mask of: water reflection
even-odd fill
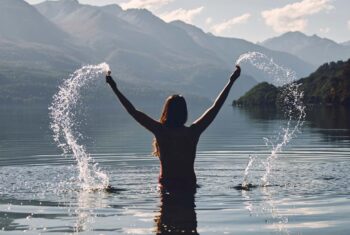
[[[347,118],[350,117],[350,109],[346,107],[342,106],[308,106],[306,110],[306,125],[311,128],[311,130],[316,132],[322,134],[321,136],[327,141],[335,141],[348,140],[350,133],[350,123]],[[273,107],[255,106],[257,107],[239,107],[239,110],[246,114],[252,121],[271,120],[284,119],[283,114],[280,110]]]
[[[198,234],[197,229],[197,218],[195,208],[195,193],[197,192],[183,191],[170,192],[163,190],[160,191],[161,202],[159,214],[155,216],[154,220],[156,225],[155,232],[157,235],[166,234]]]
[[[257,120],[272,120],[283,117],[283,115],[280,111],[280,110],[275,107],[271,106],[255,106],[253,107],[238,107],[238,109],[244,112],[250,119]]]
[[[268,187],[262,187],[255,191],[248,191],[242,190],[241,192],[244,199],[243,203],[248,211],[250,216],[263,217],[265,218],[265,222],[268,227],[279,234],[289,235],[290,232],[287,227],[289,221],[287,216],[282,213],[278,206],[279,205],[283,204],[283,200],[278,200],[275,194],[274,190],[272,190]]]
[[[76,215],[76,221],[74,225],[74,232],[90,231],[93,230],[93,225],[98,214],[95,209],[108,208],[107,198],[109,193],[102,191],[94,191],[80,190],[77,194],[77,206],[74,210],[74,214]]]
[[[309,121],[309,126],[317,130],[317,132],[321,133],[325,139],[331,141],[348,140],[350,135],[350,123],[348,119],[350,116],[350,109],[346,107],[342,106],[336,106],[338,107],[330,106],[325,106],[323,107],[315,106],[313,107],[309,107],[307,111],[307,115],[306,120]]]

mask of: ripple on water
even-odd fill
[[[261,187],[247,192],[234,190],[232,187],[240,183],[247,159],[231,157],[228,151],[222,156],[218,153],[205,152],[198,155],[196,169],[200,186],[195,198],[198,229],[201,234],[221,233],[232,231],[242,234],[249,228],[261,230],[263,234],[268,234],[272,231],[288,232],[308,231],[314,229],[330,229],[335,227],[343,235],[341,228],[346,228],[345,221],[350,210],[346,196],[350,193],[349,184],[350,180],[348,172],[350,162],[335,158],[330,160],[327,150],[315,160],[301,157],[302,151],[297,158],[281,156],[276,168],[280,171],[274,171],[272,187]],[[6,230],[23,231],[44,231],[57,233],[93,230],[112,234],[138,231],[142,234],[150,234],[155,225],[153,221],[161,211],[156,181],[159,169],[157,159],[150,160],[136,159],[121,155],[117,161],[106,160],[105,168],[109,173],[112,185],[125,190],[112,194],[101,192],[81,192],[74,181],[77,175],[75,166],[63,165],[1,167],[0,175],[1,185],[1,202],[0,209],[2,225]],[[219,161],[209,161],[221,157]],[[232,152],[232,157],[237,153]],[[292,155],[298,155],[296,151]]]

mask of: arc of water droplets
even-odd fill
[[[259,52],[250,52],[243,54],[237,59],[236,64],[240,64],[243,62],[249,61],[253,66],[267,74],[272,78],[271,82],[275,85],[277,86],[281,86],[292,82],[296,80],[297,77],[295,71],[277,64],[276,64],[272,58],[270,58],[264,54]]]
[[[62,150],[64,156],[73,155],[77,163],[79,174],[80,187],[85,190],[98,189],[105,189],[109,184],[109,179],[106,173],[99,169],[98,164],[95,162],[87,151],[84,145],[80,144],[79,141],[82,135],[77,129],[78,120],[76,120],[77,113],[79,109],[77,107],[81,98],[81,91],[94,81],[95,78],[109,70],[109,65],[105,63],[97,65],[87,65],[76,71],[67,78],[59,88],[59,90],[53,97],[52,105],[49,107],[51,120],[51,128],[53,132],[53,139]]]
[[[278,86],[282,86],[283,107],[287,120],[286,126],[282,129],[278,136],[276,143],[273,142],[267,138],[265,138],[265,143],[267,146],[271,145],[271,153],[266,160],[266,169],[264,174],[261,179],[264,186],[269,185],[269,177],[271,173],[274,161],[278,156],[278,154],[282,151],[283,147],[287,145],[300,129],[303,124],[305,116],[305,106],[302,101],[303,93],[300,89],[299,84],[293,83],[297,78],[296,73],[292,70],[279,65],[274,62],[272,58],[270,58],[263,54],[258,52],[248,52],[240,56],[236,62],[237,65],[243,62],[250,62],[252,65],[266,73],[272,78],[271,83]],[[247,181],[249,170],[252,166],[253,162],[256,159],[251,157],[245,170],[242,186],[246,187],[249,182]],[[295,118],[296,121],[294,127],[292,123]]]

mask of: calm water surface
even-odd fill
[[[350,234],[350,126],[349,122],[350,112],[344,109],[326,108],[314,108],[309,112],[302,131],[279,156],[275,164],[269,187],[259,187],[245,192],[232,188],[242,182],[244,170],[251,154],[258,157],[249,176],[251,182],[258,185],[264,170],[262,163],[270,153],[262,137],[275,137],[285,122],[274,111],[257,109],[247,110],[225,106],[213,124],[200,139],[195,167],[200,187],[194,195],[183,193],[163,194],[157,190],[157,178],[159,170],[158,159],[150,155],[152,136],[128,117],[120,107],[111,105],[112,109],[86,110],[86,114],[82,121],[84,142],[94,158],[109,175],[111,184],[119,190],[114,193],[80,191],[76,181],[77,175],[74,161],[70,158],[64,158],[53,142],[46,109],[28,106],[0,106],[0,233],[13,234],[71,234],[75,233],[88,234],[325,234]],[[155,117],[160,113],[160,107],[144,109]],[[193,112],[191,120],[202,112],[202,107]]]

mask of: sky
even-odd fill
[[[181,20],[197,26],[205,31],[218,36],[241,38],[254,42],[260,42],[268,38],[275,37],[287,31],[300,31],[308,35],[312,35],[316,34],[321,37],[329,38],[337,42],[344,42],[350,40],[350,0],[78,0],[82,4],[96,5],[119,4],[123,9],[134,8],[146,8],[167,22],[174,20]],[[36,4],[44,0],[25,0],[31,4]]]

